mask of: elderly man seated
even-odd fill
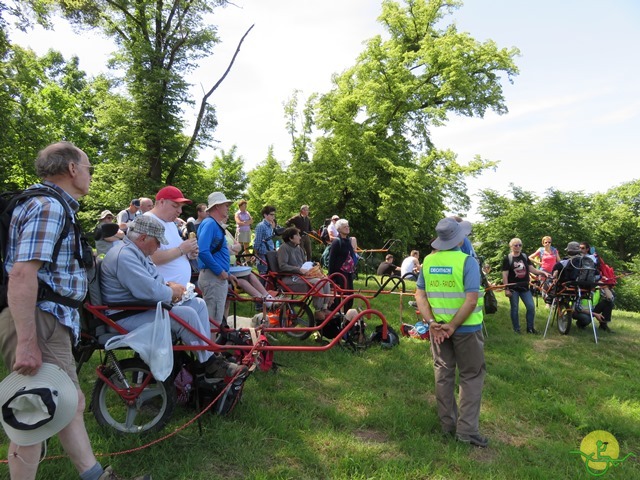
[[[149,257],[159,248],[160,244],[167,244],[164,226],[150,215],[137,216],[128,229],[126,236],[121,244],[114,247],[108,252],[103,261],[100,280],[103,299],[106,304],[154,304],[160,301],[168,303],[181,300],[186,287],[174,282],[166,283]],[[197,350],[196,352],[206,383],[216,383],[234,376],[238,373],[245,374],[247,367],[228,362],[221,356],[205,350]],[[199,298],[194,298],[173,307],[172,312],[182,319],[203,336],[209,338],[211,334],[210,324],[205,302]],[[121,318],[116,322],[127,330],[132,330],[148,322],[155,321],[155,309],[142,312],[135,311],[123,318],[124,311],[114,309],[106,313],[117,314]],[[207,344],[196,335],[175,321],[171,319],[171,329],[185,345],[194,346]]]

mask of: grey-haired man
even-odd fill
[[[80,242],[78,228],[73,228],[62,238],[67,217],[74,217],[79,208],[78,199],[89,192],[93,168],[86,154],[69,142],[57,142],[40,151],[35,162],[37,174],[43,179],[42,184],[34,185],[52,190],[52,195],[40,195],[32,197],[17,206],[12,215],[5,266],[9,274],[8,305],[0,314],[0,347],[7,369],[23,375],[34,376],[45,362],[62,368],[75,384],[78,394],[78,408],[71,422],[58,433],[58,439],[83,480],[97,480],[113,478],[111,468],[104,469],[94,456],[83,419],[85,399],[78,382],[72,350],[72,340],[78,338],[80,331],[78,308],[87,291],[87,276],[81,261],[74,254]],[[43,444],[19,445],[12,440],[8,448],[9,477],[16,479],[36,479]],[[44,284],[56,297],[41,299],[38,284]],[[56,257],[55,246],[61,237],[60,247]]]
[[[149,257],[162,245],[167,243],[164,226],[152,216],[143,215],[136,218],[131,224],[123,243],[111,249],[105,257],[102,264],[100,282],[103,299],[106,304],[145,304],[161,302],[175,303],[182,299],[186,287],[178,283],[165,281]],[[173,307],[171,311],[203,336],[208,338],[212,335],[205,301],[196,297]],[[196,354],[205,372],[205,382],[216,383],[241,371],[246,373],[246,367],[226,362],[222,357],[206,350],[197,350]],[[155,321],[155,309],[121,318],[117,323],[129,331],[147,323]],[[207,345],[198,336],[172,319],[170,328],[186,345],[199,346]],[[114,310],[106,313],[122,316],[121,312]]]

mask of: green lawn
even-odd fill
[[[584,437],[595,429],[610,432],[619,443],[620,459],[629,452],[637,455],[608,470],[602,478],[621,479],[640,478],[640,383],[637,376],[640,363],[640,316],[614,310],[613,334],[603,334],[595,346],[592,334],[574,328],[568,336],[560,336],[554,326],[547,338],[512,333],[507,304],[502,294],[498,294],[500,306],[498,313],[487,318],[486,358],[487,372],[481,418],[481,431],[492,440],[488,449],[478,449],[441,437],[435,408],[432,362],[427,342],[403,338],[399,346],[389,351],[376,346],[356,355],[338,347],[324,353],[277,352],[275,359],[281,366],[277,373],[256,372],[247,382],[242,401],[228,418],[204,414],[201,434],[196,424],[157,444],[127,454],[101,458],[102,464],[112,464],[121,475],[132,476],[148,471],[157,479],[580,479],[591,478],[577,452]],[[178,407],[171,422],[160,434],[142,436],[113,434],[100,428],[90,412],[85,416],[95,451],[104,454],[136,449],[180,427],[194,416],[194,410]],[[372,306],[383,312],[394,329],[400,326],[400,302],[404,302],[403,321],[415,324],[415,313],[406,305],[410,297],[382,295],[372,301]],[[67,458],[43,461],[39,478],[50,479],[77,478]],[[92,366],[86,365],[80,373],[86,396],[90,396],[95,374]],[[536,329],[543,331],[547,312],[540,301]],[[49,442],[48,456],[62,453],[56,438]],[[0,465],[0,478],[8,477],[6,465]],[[6,458],[6,440],[4,436],[0,454]],[[369,331],[379,322],[372,319]]]

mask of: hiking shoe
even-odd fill
[[[417,306],[417,302],[415,301],[409,301],[408,304],[409,308],[410,307],[416,308]]]
[[[103,474],[99,478],[99,480],[125,480],[124,477],[119,476],[114,473],[111,466],[107,466],[104,470]],[[153,480],[150,474],[146,474],[141,476],[136,477],[131,480]]]
[[[213,355],[205,365],[205,374],[204,379],[206,383],[217,383],[229,380],[238,374],[238,378],[244,378],[248,372],[248,368],[244,365],[229,362],[221,356]]]
[[[609,327],[607,323],[600,323],[599,328],[601,330],[606,331],[610,333],[614,333],[613,332]]]
[[[489,439],[479,434],[472,435],[456,434],[456,440],[459,442],[469,444],[478,447],[482,448],[486,448],[489,443]]]
[[[530,328],[532,329],[527,329],[527,334],[538,334],[538,331],[534,328]]]

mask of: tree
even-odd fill
[[[332,91],[318,96],[315,106],[314,125],[319,131],[313,150],[312,162],[308,165],[292,163],[278,188],[282,192],[291,192],[294,185],[298,206],[302,197],[323,217],[336,213],[349,219],[363,246],[378,247],[389,237],[402,239],[406,248],[425,247],[432,236],[435,224],[445,210],[465,209],[469,206],[464,177],[478,174],[495,164],[478,157],[467,165],[457,163],[455,153],[437,150],[430,139],[429,125],[442,125],[450,114],[483,116],[489,108],[500,114],[507,112],[500,81],[502,73],[509,80],[518,73],[512,59],[519,53],[517,49],[500,49],[491,41],[480,43],[463,33],[458,33],[454,25],[439,27],[445,16],[459,6],[459,2],[439,0],[407,0],[403,6],[394,1],[384,1],[380,21],[387,30],[388,39],[377,36],[369,40],[354,66],[334,77]],[[307,138],[303,135],[292,135],[294,152],[300,152],[300,139]],[[289,131],[296,118],[289,114]]]
[[[273,205],[279,208],[279,198],[274,193],[274,184],[283,177],[283,171],[281,166],[275,157],[273,151],[273,146],[269,146],[266,159],[248,173],[249,187],[247,191],[248,203],[248,209],[254,220],[254,226],[263,219],[260,212],[265,205]]]
[[[246,189],[247,176],[244,171],[244,160],[242,156],[237,156],[237,146],[233,145],[229,152],[222,150],[215,156],[209,169],[211,179],[209,183],[211,191],[222,191],[230,199],[239,199],[245,193]]]
[[[218,40],[215,27],[206,23],[204,18],[217,8],[227,4],[227,0],[178,0],[168,3],[146,0],[133,3],[104,0],[57,0],[63,13],[70,21],[81,28],[97,28],[116,41],[118,48],[111,65],[125,70],[125,84],[131,99],[131,111],[132,121],[129,126],[136,140],[128,145],[130,153],[141,164],[146,166],[148,176],[158,187],[162,182],[173,183],[181,168],[195,161],[194,151],[208,144],[217,123],[214,108],[206,102],[222,79],[203,97],[191,138],[183,134],[185,124],[181,117],[184,104],[194,104],[187,96],[188,85],[184,76],[197,65],[198,60],[210,54]]]
[[[95,141],[92,131],[94,124],[92,111],[94,104],[90,83],[86,78],[86,74],[78,68],[78,57],[73,57],[67,62],[59,52],[51,51],[39,58],[32,50],[12,45],[2,65],[3,82],[0,88],[0,108],[4,126],[0,132],[0,179],[5,188],[24,188],[36,180],[34,161],[39,150],[50,143],[64,139],[80,144],[90,153]]]

